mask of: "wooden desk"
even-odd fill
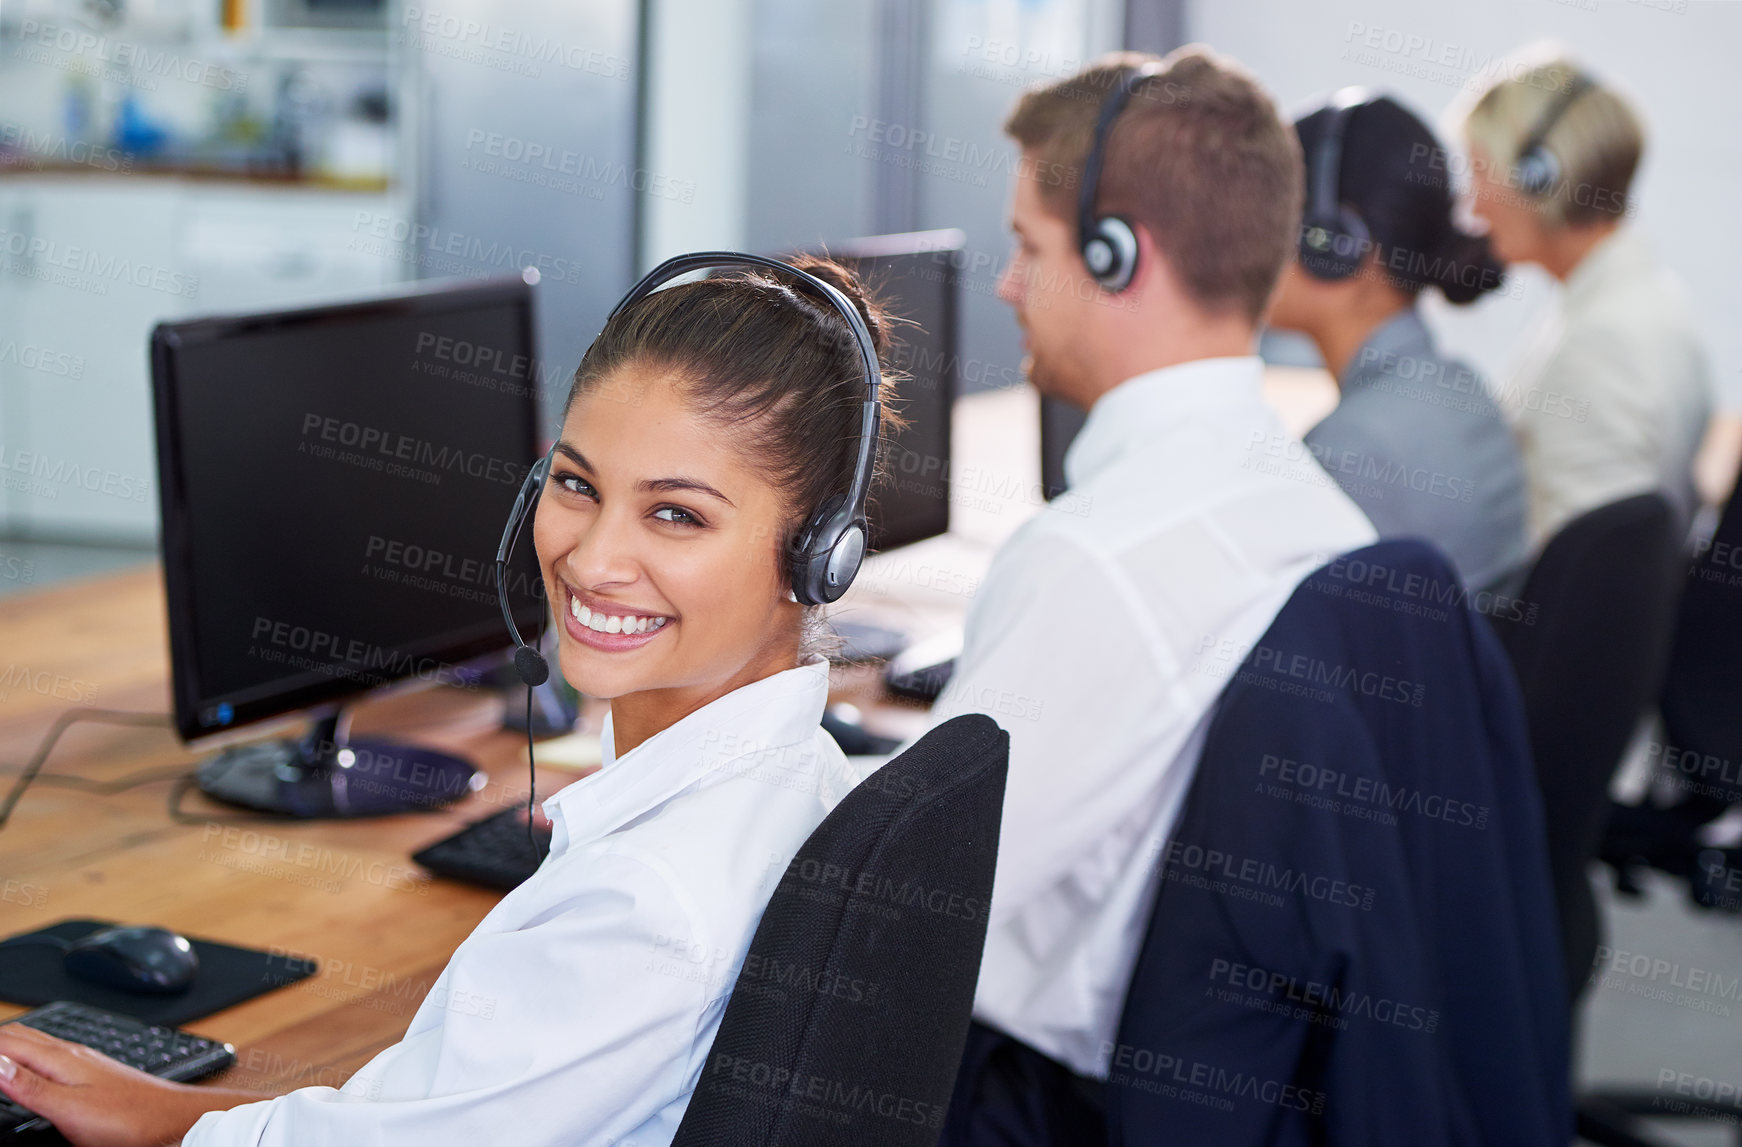
[[[106,797],[42,784],[31,787],[0,837],[0,935],[32,930],[62,918],[82,916],[161,925],[198,937],[313,956],[324,966],[317,975],[189,1025],[191,1031],[237,1044],[239,1063],[222,1079],[227,1085],[279,1092],[314,1083],[336,1084],[399,1036],[453,950],[499,898],[497,893],[424,877],[408,854],[525,793],[524,742],[498,730],[502,701],[444,687],[360,706],[355,730],[414,733],[419,740],[469,755],[491,774],[489,786],[450,810],[363,821],[224,823],[237,813],[192,794],[184,808],[211,818],[193,826],[174,823],[166,813],[167,779]],[[98,707],[168,713],[170,702],[162,583],[155,567],[0,600],[0,682],[0,750],[8,784],[54,717],[78,699]],[[194,763],[170,730],[80,724],[67,731],[46,770],[110,781],[139,769]],[[574,776],[541,770],[541,791],[551,791]],[[23,1010],[0,1003],[4,1016]]]

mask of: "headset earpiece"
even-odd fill
[[[1142,66],[1122,70],[1114,87],[1101,106],[1090,151],[1087,158],[1078,201],[1078,246],[1085,266],[1092,278],[1105,290],[1115,293],[1125,290],[1135,277],[1138,267],[1139,247],[1134,229],[1126,219],[1115,215],[1096,215],[1095,208],[1105,151],[1112,126],[1142,81],[1160,73],[1165,65],[1155,60]]]
[[[1551,103],[1520,148],[1513,170],[1514,183],[1519,191],[1534,198],[1540,198],[1550,193],[1561,183],[1563,172],[1559,156],[1546,146],[1546,139],[1573,103],[1585,92],[1596,85],[1594,81],[1581,73],[1574,73],[1565,84],[1556,100]]]
[[[1327,281],[1339,281],[1355,275],[1366,252],[1373,246],[1369,233],[1360,215],[1350,208],[1340,205],[1328,216],[1308,219],[1303,223],[1296,256],[1303,269],[1316,278]]]
[[[855,517],[851,509],[845,507],[845,495],[834,495],[813,517],[797,540],[789,564],[789,577],[795,598],[805,606],[831,603],[839,599],[851,584],[862,562],[866,547],[866,523],[862,513]]]
[[[1082,258],[1091,275],[1102,288],[1115,293],[1127,288],[1135,274],[1138,258],[1138,243],[1133,229],[1126,220],[1118,216],[1104,216],[1095,220],[1092,231],[1082,245]]]
[[[1331,117],[1317,146],[1308,158],[1308,202],[1297,242],[1297,260],[1303,271],[1322,281],[1339,281],[1353,276],[1373,244],[1369,231],[1361,215],[1340,201],[1340,172],[1345,134],[1356,111],[1372,102],[1372,94],[1366,88],[1350,87],[1339,91],[1330,102]]]

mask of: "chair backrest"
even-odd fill
[[[944,722],[858,785],[821,823],[790,862],[759,923],[692,1098],[673,1142],[675,1147],[930,1147],[938,1141],[967,1033],[987,926],[1008,761],[1008,736],[987,716],[972,713]]]
[[[1466,606],[1466,593],[1446,558],[1422,542],[1400,539],[1346,554],[1303,581],[1236,672],[1210,716],[1203,750],[1178,822],[1158,862],[1158,892],[1123,1010],[1106,1093],[1114,1143],[1211,1143],[1220,1146],[1565,1143],[1572,1137],[1567,1074],[1568,1029],[1541,822],[1516,687],[1496,639]]]
[[[1742,704],[1737,703],[1737,682],[1742,681],[1742,495],[1733,490],[1711,541],[1697,552],[1683,586],[1661,701],[1666,743],[1679,752],[1693,754],[1683,770],[1690,774],[1688,788],[1691,795],[1703,797],[1715,816],[1721,806],[1742,800],[1742,789],[1722,777],[1742,764]]]
[[[1587,983],[1601,930],[1588,874],[1608,817],[1610,786],[1630,740],[1662,681],[1679,581],[1674,511],[1663,495],[1649,492],[1605,505],[1573,519],[1548,541],[1526,581],[1518,608],[1491,615],[1518,678],[1545,815],[1549,853],[1569,991],[1575,1000]]]

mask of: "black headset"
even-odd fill
[[[1340,171],[1345,135],[1355,112],[1372,103],[1375,97],[1368,88],[1350,87],[1338,91],[1327,105],[1332,113],[1321,137],[1308,160],[1308,201],[1297,244],[1297,258],[1301,267],[1312,276],[1323,281],[1338,281],[1353,276],[1372,243],[1368,228],[1358,212],[1340,200]]]
[[[607,325],[623,311],[675,278],[703,269],[748,268],[781,272],[827,303],[845,319],[853,335],[865,375],[859,443],[852,481],[846,493],[833,495],[811,514],[788,554],[788,572],[794,596],[804,606],[834,602],[844,594],[859,570],[867,544],[866,504],[874,470],[880,426],[881,371],[873,337],[857,307],[838,288],[816,276],[775,259],[746,253],[711,251],[677,256],[660,264],[630,289],[609,313]],[[518,675],[529,686],[542,685],[550,674],[545,656],[523,640],[513,619],[507,592],[507,564],[515,542],[534,510],[554,460],[555,448],[530,469],[519,490],[501,538],[496,557],[499,602],[506,625],[515,645],[514,662]]]
[[[1521,146],[1514,167],[1516,185],[1520,191],[1533,197],[1542,197],[1554,189],[1562,179],[1562,165],[1557,155],[1545,145],[1546,138],[1578,98],[1596,85],[1592,79],[1575,71],[1542,115]]]
[[[1092,146],[1085,163],[1084,175],[1079,192],[1078,215],[1078,240],[1081,256],[1090,274],[1101,287],[1114,294],[1126,289],[1136,274],[1139,248],[1134,229],[1126,219],[1115,215],[1096,216],[1095,206],[1108,138],[1115,120],[1129,102],[1139,84],[1164,70],[1162,61],[1153,61],[1140,66],[1123,68],[1114,87],[1103,102],[1097,118]]]

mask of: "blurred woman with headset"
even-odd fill
[[[1642,124],[1623,96],[1561,55],[1534,50],[1473,101],[1462,121],[1470,152],[1474,213],[1486,222],[1495,253],[1505,264],[1537,263],[1563,285],[1560,306],[1522,365],[1506,404],[1523,452],[1530,489],[1530,532],[1537,547],[1574,516],[1606,503],[1655,488],[1666,495],[1679,512],[1684,530],[1698,507],[1691,469],[1712,409],[1711,371],[1694,325],[1690,296],[1675,277],[1656,263],[1643,236],[1624,220],[1631,210],[1630,189],[1645,144]]]
[[[683,1116],[760,917],[790,859],[857,778],[821,722],[828,688],[827,661],[814,650],[812,605],[834,600],[852,579],[862,552],[864,500],[892,416],[881,364],[889,320],[845,267],[810,257],[771,267],[737,255],[724,274],[655,291],[662,265],[619,304],[575,374],[558,443],[529,478],[503,540],[507,548],[536,501],[533,539],[556,617],[561,669],[577,690],[612,702],[601,734],[604,767],[543,802],[553,826],[550,854],[535,874],[501,900],[454,953],[401,1038],[339,1087],[305,1087],[278,1097],[171,1083],[28,1028],[0,1028],[0,1092],[46,1117],[78,1147],[357,1144],[669,1144]],[[543,659],[523,646],[515,658],[524,678],[543,680]]]
[[[1284,272],[1269,324],[1309,335],[1340,386],[1339,406],[1304,437],[1314,456],[1370,518],[1381,537],[1413,535],[1439,545],[1471,589],[1488,589],[1514,575],[1526,559],[1524,474],[1516,445],[1482,377],[1470,367],[1440,353],[1415,304],[1430,286],[1454,304],[1465,304],[1500,285],[1502,274],[1482,239],[1456,227],[1444,153],[1426,124],[1390,98],[1352,87],[1294,124],[1306,159],[1307,203],[1295,261]]]

